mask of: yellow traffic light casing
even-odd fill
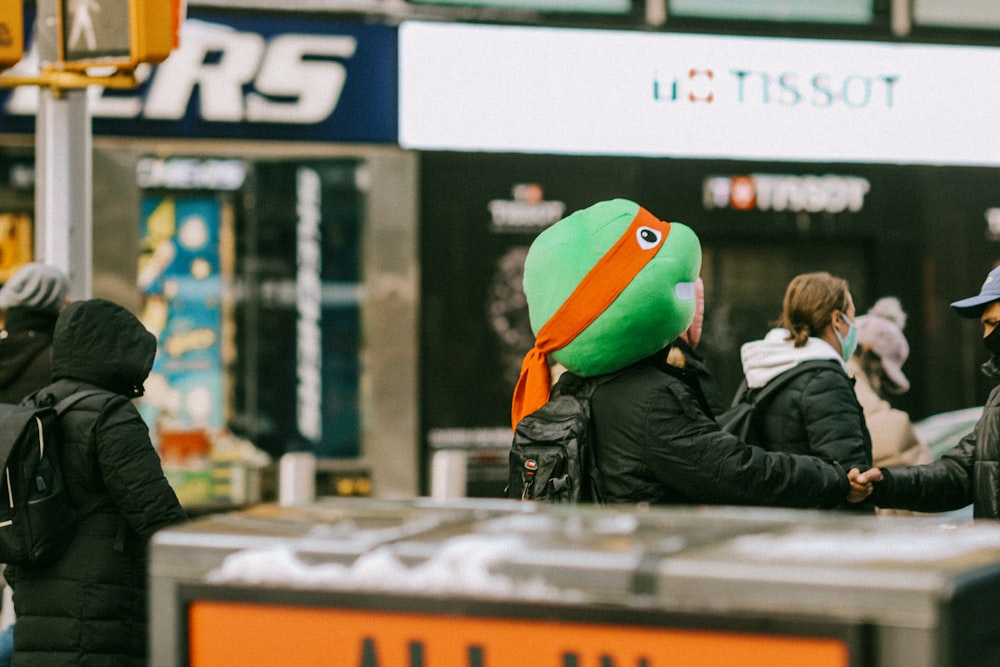
[[[129,5],[131,52],[132,62],[156,64],[166,59],[174,48],[175,38],[174,0],[130,0]]]
[[[58,0],[58,59],[63,69],[81,70],[97,66],[113,66],[123,69],[133,69],[141,63],[157,64],[166,59],[176,44],[180,22],[181,4],[175,0]]]
[[[0,69],[5,69],[19,62],[23,58],[24,39],[23,0],[0,0]]]

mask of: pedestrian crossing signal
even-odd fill
[[[0,0],[0,70],[10,67],[22,59],[24,43],[23,4],[24,0]]]
[[[84,69],[95,66],[113,66],[123,69],[133,69],[140,63],[156,64],[166,59],[177,44],[177,36],[183,17],[181,3],[176,0],[58,0],[58,60],[64,69]]]

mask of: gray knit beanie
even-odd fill
[[[66,303],[70,287],[68,278],[62,271],[54,267],[33,261],[21,267],[0,289],[0,308],[5,309],[22,307],[57,314]]]

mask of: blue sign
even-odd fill
[[[142,250],[139,262],[138,284],[143,294],[142,322],[159,339],[157,352],[142,405],[151,424],[164,420],[173,428],[221,428],[224,424],[224,410],[222,344],[222,284],[220,248],[221,206],[217,198],[177,197],[144,197],[141,207],[140,239]]]
[[[181,29],[180,46],[162,65],[136,70],[142,84],[136,90],[114,90],[92,87],[87,100],[95,135],[343,142],[397,144],[398,88],[398,43],[396,26],[324,20],[320,17],[277,14],[268,17],[191,12]],[[13,90],[0,90],[0,132],[33,133],[38,97],[37,87],[23,86]],[[29,53],[37,46],[29,43]]]

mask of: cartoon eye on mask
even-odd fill
[[[649,250],[657,247],[660,243],[663,237],[662,233],[650,227],[643,226],[636,229],[636,239],[639,245],[642,250]]]

